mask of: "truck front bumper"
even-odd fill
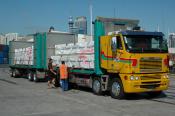
[[[169,85],[169,79],[167,73],[163,73],[159,74],[120,74],[121,79],[123,84],[124,91],[127,93],[136,93],[145,92],[156,91],[160,91],[167,90]]]

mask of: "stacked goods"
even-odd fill
[[[175,54],[175,48],[168,48],[169,52],[169,53],[174,54]]]
[[[33,46],[31,47],[23,48],[15,49],[14,65],[15,64],[20,64],[29,65],[33,65]]]
[[[60,65],[61,63],[61,61],[65,61],[68,66],[69,67],[80,68],[84,68],[89,69],[94,68],[94,41],[89,41],[91,42],[80,42],[75,44],[71,43],[66,45],[67,44],[63,44],[55,45],[55,56],[51,56],[51,57],[53,60],[55,64]]]

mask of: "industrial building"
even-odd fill
[[[8,64],[8,60],[9,56],[8,57],[9,47],[9,42],[12,41],[16,41],[23,40],[24,37],[18,35],[20,34],[16,33],[8,33],[6,34],[1,34],[0,37],[0,64]]]
[[[170,55],[169,66],[170,64],[170,69],[172,69],[172,72],[175,72],[175,33],[171,33],[169,34],[168,43],[168,50]]]
[[[114,18],[108,18],[98,17],[97,20],[102,20],[104,23],[104,27],[106,30],[105,29],[105,34],[109,35],[114,33],[118,31],[125,30],[132,30],[134,28],[139,26],[139,20],[128,19]],[[116,23],[113,23],[114,22]]]
[[[72,15],[71,17],[70,15],[68,23],[69,25],[69,32],[75,34],[87,34],[87,21],[86,17],[82,16],[80,17],[76,17],[75,21],[74,22]]]
[[[0,37],[0,44],[7,45],[9,45],[9,42],[14,40],[15,41],[22,40],[23,38],[23,36],[19,36],[19,34],[17,33],[8,33],[6,34],[1,34]]]
[[[1,33],[0,38],[0,44],[6,44],[6,40],[5,35],[2,35]]]
[[[73,32],[74,24],[73,17],[71,16],[70,15],[68,22],[69,28],[69,32],[71,33],[75,33]]]
[[[175,33],[170,33],[169,36],[168,43],[169,53],[171,53],[175,54]]]
[[[77,17],[75,20],[75,25],[74,26],[78,29],[78,33],[81,34],[87,34],[87,21],[86,17],[82,16],[81,17]]]

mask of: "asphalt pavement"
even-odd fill
[[[60,88],[52,89],[48,89],[46,82],[37,82],[39,83],[30,82],[26,79],[22,78],[13,78],[9,76],[8,68],[0,68],[0,116],[70,116],[128,116],[174,116],[175,112],[175,75],[173,74],[170,75],[170,85],[169,89],[160,96],[156,98],[150,99],[147,95],[143,94],[133,94],[123,100],[117,100],[112,98],[107,94],[99,96],[93,94],[90,89],[82,88],[72,89],[67,92],[62,92]]]

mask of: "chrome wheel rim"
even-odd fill
[[[31,73],[28,74],[28,79],[31,80],[32,78],[31,77]]]
[[[120,94],[120,90],[121,88],[118,82],[114,82],[112,85],[112,93],[116,96],[118,96]]]
[[[17,76],[16,75],[16,71],[13,72],[13,77]]]
[[[97,80],[95,80],[93,84],[93,89],[97,94],[100,90],[100,82]]]
[[[34,74],[33,77],[34,81],[38,80],[36,78],[36,74]]]

